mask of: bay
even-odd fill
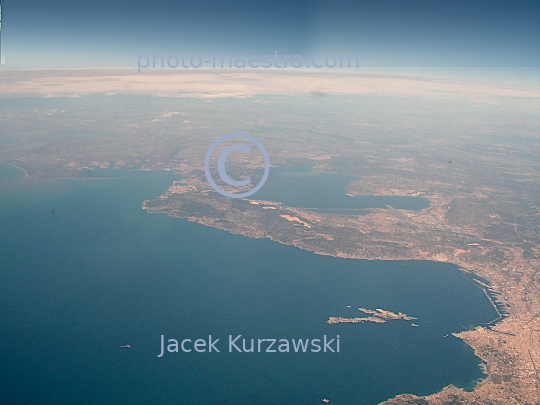
[[[308,208],[326,211],[340,211],[344,214],[351,213],[365,214],[369,208],[384,208],[389,205],[396,209],[413,210],[419,210],[429,206],[429,200],[421,197],[407,196],[381,196],[367,195],[354,197],[347,195],[347,186],[353,181],[358,179],[353,177],[335,173],[314,171],[309,163],[290,167],[284,166],[271,168],[268,180],[260,190],[250,198],[261,200],[276,201],[280,202],[287,206],[301,208]]]
[[[19,178],[0,198],[0,403],[17,404],[191,404],[212,405],[247,404],[319,404],[325,396],[334,404],[374,404],[400,393],[430,394],[451,383],[470,390],[482,375],[478,359],[464,342],[446,334],[493,320],[497,315],[487,297],[453,265],[423,261],[366,261],[321,256],[265,239],[252,239],[162,215],[148,214],[140,208],[144,200],[158,197],[178,176],[165,172],[120,171],[117,179],[86,181],[38,181]],[[240,335],[246,338],[309,339],[340,336],[340,353],[227,353],[227,335]],[[222,353],[168,353],[159,358],[161,334],[171,339],[219,337]],[[329,316],[362,317],[358,307],[402,312],[418,318],[415,328],[407,321],[389,321],[384,324],[326,324]],[[119,348],[128,343],[132,349]]]

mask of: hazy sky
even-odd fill
[[[282,1],[262,2],[251,0],[199,0],[195,1],[173,0],[101,0],[89,1],[67,0],[3,0],[4,18],[3,32],[7,67],[105,67],[136,66],[138,54],[178,54],[182,51],[207,55],[226,53],[250,55],[278,52],[310,56],[317,53],[334,55],[357,54],[362,66],[540,66],[540,1],[381,0],[371,1],[336,0],[328,1]]]

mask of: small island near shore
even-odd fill
[[[357,308],[363,313],[373,315],[368,317],[355,317],[351,318],[343,317],[330,317],[327,322],[328,324],[351,323],[362,323],[366,322],[381,323],[386,323],[387,320],[396,320],[400,319],[407,320],[416,320],[417,318],[407,315],[401,312],[397,313],[381,309],[371,310],[363,308]]]

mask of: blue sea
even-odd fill
[[[34,180],[15,176],[13,171],[3,166],[0,176],[0,405],[145,404],[249,405],[318,404],[327,397],[332,405],[374,404],[400,393],[430,394],[451,383],[470,390],[481,376],[480,361],[468,346],[450,334],[498,317],[484,293],[461,274],[455,265],[422,261],[369,261],[325,257],[265,239],[252,239],[168,216],[148,213],[140,208],[144,200],[158,197],[179,176],[166,172],[125,171],[109,180]],[[220,338],[224,350],[229,335],[258,339],[310,339],[340,336],[340,353],[302,353],[167,353],[159,358],[161,334],[170,339]],[[395,320],[382,324],[326,324],[330,316],[362,317],[358,307],[402,312],[418,318],[414,321]]]

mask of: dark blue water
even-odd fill
[[[314,208],[324,210],[356,210],[372,208],[385,208],[389,205],[396,209],[413,210],[419,210],[429,206],[429,200],[420,197],[402,196],[375,196],[371,195],[351,197],[347,195],[347,186],[353,181],[358,179],[353,177],[335,173],[313,171],[311,165],[305,164],[292,167],[275,167],[270,170],[270,176],[264,185],[252,198],[261,200],[276,201],[291,207],[306,208]]]
[[[0,182],[0,385],[0,405],[39,404],[186,404],[215,405],[262,404],[319,404],[323,397],[330,398],[333,405],[374,404],[402,392],[431,393],[451,383],[470,388],[481,375],[478,359],[462,341],[444,335],[497,317],[482,291],[465,279],[453,265],[421,261],[399,262],[349,260],[321,256],[266,240],[255,240],[167,216],[147,213],[141,209],[142,200],[159,196],[175,177],[171,173],[129,172],[124,179],[99,181],[33,181],[23,179]],[[255,338],[311,339],[340,334],[341,352],[333,353],[172,353],[158,359],[161,333],[175,339],[217,337],[224,344],[229,334]],[[358,307],[381,308],[416,316],[419,327],[411,327],[411,322],[393,321],[383,324],[327,325],[329,316],[361,316]],[[129,343],[132,349],[118,348]]]

